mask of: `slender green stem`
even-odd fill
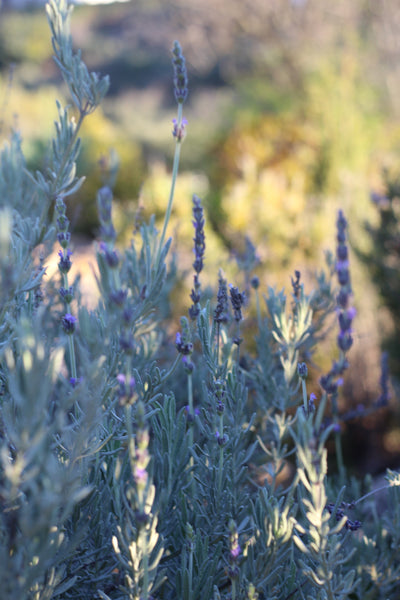
[[[73,379],[77,379],[76,357],[75,352],[73,334],[69,334],[71,335],[68,335],[68,342],[70,358],[70,362],[71,376]]]
[[[258,327],[258,331],[261,331],[262,321],[261,314],[260,299],[258,289],[256,289],[256,307],[257,317]]]
[[[345,469],[344,465],[342,448],[341,435],[340,431],[335,431],[335,445],[336,457],[339,475],[340,481],[343,486],[345,476]]]
[[[68,337],[68,343],[70,363],[70,372],[71,378],[77,379],[77,373],[76,358],[75,349],[74,334],[70,333],[67,337]],[[63,273],[63,284],[65,289],[68,289],[68,277],[67,273]],[[71,303],[66,303],[67,314],[71,312]],[[64,255],[67,253],[64,251]]]
[[[192,598],[193,576],[193,544],[191,541],[190,545],[189,554],[189,596],[190,600]]]
[[[334,435],[335,441],[335,445],[336,457],[339,475],[340,481],[342,486],[344,483],[345,475],[345,471],[343,457],[340,428],[337,432],[336,430]],[[333,418],[336,425],[338,425],[339,419],[339,414],[337,400],[337,393],[332,395],[331,401],[332,407]]]
[[[231,596],[232,600],[236,600],[236,581],[233,579],[231,582]]]
[[[218,485],[217,490],[218,494],[218,498],[220,497],[222,489],[222,476],[223,472],[224,452],[224,448],[222,444],[219,449],[219,454],[218,477]],[[221,413],[219,416],[219,432],[222,437],[224,433],[223,415]]]
[[[216,324],[216,340],[217,344],[216,353],[216,360],[217,368],[219,365],[219,357],[220,339],[220,324],[218,321]]]
[[[187,378],[188,386],[188,407],[190,424],[189,433],[189,444],[191,449],[193,445],[193,427],[194,423],[193,423],[192,419],[194,419],[193,394],[193,388],[192,375],[193,374],[189,373]],[[192,457],[191,462],[192,464],[193,459]]]
[[[166,212],[164,220],[164,223],[157,254],[156,267],[157,268],[159,264],[160,257],[164,243],[167,228],[171,214],[176,182],[178,173],[180,156],[181,146],[182,140],[177,138],[176,140],[173,164],[171,184],[169,198]],[[179,129],[181,125],[182,121],[183,104],[179,102],[178,106],[177,125],[177,129]]]
[[[133,433],[131,417],[132,417],[132,409],[131,405],[127,404],[125,406],[125,423],[127,431],[128,441],[128,451],[130,464],[132,473],[134,473],[135,465],[135,442]]]
[[[321,398],[320,403],[317,410],[315,421],[315,430],[319,432],[322,422],[322,421],[324,414],[327,401],[327,394],[324,392]]]
[[[363,501],[369,497],[375,494],[388,489],[393,486],[390,485],[388,484],[383,486],[382,486],[373,490],[372,490],[354,502],[354,504],[357,504]]]
[[[238,320],[237,331],[237,363],[239,367],[240,357],[240,323]]]
[[[303,404],[306,416],[308,413],[308,405],[307,390],[305,381],[302,377],[301,381],[303,398]]]
[[[149,570],[148,541],[148,535],[147,528],[143,528],[141,534],[141,545],[143,556],[143,581],[142,594],[140,597],[144,600],[148,600],[149,596],[148,592],[149,584]]]

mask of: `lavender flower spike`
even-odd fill
[[[353,344],[352,329],[352,322],[356,314],[356,309],[350,306],[350,300],[352,293],[349,266],[347,239],[347,221],[342,210],[339,210],[336,224],[337,228],[336,271],[340,288],[337,297],[337,308],[339,329],[339,333],[337,337],[337,344],[341,354],[339,360],[333,364],[330,371],[325,375],[320,378],[320,385],[327,394],[336,394],[340,381],[336,378],[343,374],[348,367],[348,362],[345,356]]]
[[[244,304],[245,300],[245,292],[239,292],[238,288],[232,285],[229,285],[230,291],[231,302],[234,313],[234,317],[237,322],[239,322],[243,319],[241,309]]]
[[[184,59],[181,47],[178,41],[175,41],[172,51],[173,57],[172,61],[174,72],[174,92],[176,100],[179,104],[183,104],[187,97],[188,93],[188,82],[185,57]]]
[[[205,249],[204,221],[203,210],[200,198],[195,195],[193,197],[193,223],[195,230],[195,237],[193,238],[195,259],[193,265],[195,271],[194,280],[194,285],[190,296],[193,302],[192,306],[189,310],[189,317],[193,320],[199,315],[200,311],[201,286],[199,278],[199,275],[203,268],[203,261]]]

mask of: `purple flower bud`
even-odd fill
[[[100,246],[100,247],[104,254],[104,257],[108,266],[111,268],[117,268],[119,263],[119,258],[118,254],[115,250],[110,248],[108,245],[101,241]]]
[[[68,218],[67,218],[65,214],[61,214],[56,220],[56,224],[58,232],[65,232],[68,230],[69,224],[70,223]]]
[[[250,283],[253,288],[254,289],[258,289],[260,284],[259,278],[257,276],[253,276],[250,282]]]
[[[304,380],[307,378],[308,373],[308,369],[306,363],[302,362],[304,363],[298,363],[297,367],[297,371],[300,378]]]
[[[225,409],[225,404],[218,400],[216,409],[218,414],[220,415],[224,413]]]
[[[343,262],[348,261],[348,249],[346,245],[344,244],[339,244],[337,247],[337,257],[338,261]]]
[[[228,436],[224,435],[221,436],[218,430],[215,433],[215,435],[218,445],[221,447],[225,446],[228,440]]]
[[[65,332],[69,335],[73,334],[75,330],[75,325],[77,321],[76,317],[68,313],[66,313],[62,318],[62,325]]]
[[[175,345],[179,353],[185,356],[186,356],[190,355],[193,351],[193,346],[192,342],[184,341],[180,332],[176,333]]]
[[[238,288],[230,284],[230,296],[232,307],[234,312],[234,316],[235,320],[239,322],[243,318],[242,315],[241,309],[245,301],[245,292],[239,292]]]
[[[172,133],[178,142],[182,142],[186,135],[186,127],[188,123],[187,119],[183,118],[179,125],[177,120],[173,118],[173,128]]]
[[[341,268],[337,270],[337,274],[339,283],[341,286],[345,286],[349,284],[350,280],[349,270],[346,268]]]
[[[60,231],[57,235],[57,239],[60,244],[62,248],[66,249],[68,246],[70,242],[71,236],[69,232]]]
[[[82,377],[78,378],[72,377],[69,380],[69,382],[72,388],[75,389],[78,384],[82,381]]]
[[[137,485],[145,487],[144,486],[146,485],[148,477],[148,473],[147,473],[146,469],[136,466],[134,472],[134,479]]]
[[[127,290],[119,289],[112,292],[111,292],[110,296],[110,300],[119,307],[123,307],[125,303],[127,296]]]
[[[351,327],[354,316],[355,317],[356,313],[356,309],[352,306],[351,308],[341,311],[338,316],[339,325],[341,332],[351,331]]]
[[[341,331],[337,338],[338,348],[344,352],[347,352],[351,347],[353,343],[353,339],[350,332],[348,331]]]
[[[230,553],[232,559],[236,560],[240,555],[241,549],[239,544],[231,548]]]
[[[194,369],[194,365],[192,361],[191,362],[187,355],[185,355],[182,357],[182,361],[186,374],[190,375],[193,371]]]
[[[72,301],[74,293],[74,290],[72,286],[71,286],[67,288],[62,287],[60,288],[59,293],[61,297],[66,304],[70,304]]]
[[[66,274],[70,271],[72,264],[70,257],[72,253],[69,249],[64,253],[61,249],[58,253],[60,260],[58,264],[59,271],[64,274]]]
[[[341,288],[343,289],[340,289],[336,299],[337,303],[340,308],[347,308],[347,307],[349,303],[350,295],[346,289]]]
[[[331,373],[328,373],[328,374],[321,377],[319,381],[320,384],[322,388],[328,395],[337,393],[338,386],[336,382],[334,381]]]

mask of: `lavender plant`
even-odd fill
[[[251,261],[240,260],[237,281],[229,282],[220,269],[216,294],[203,293],[200,277],[206,263],[205,211],[198,196],[193,197],[194,253],[192,292],[187,296],[188,316],[182,315],[180,327],[164,316],[175,267],[169,253],[171,242],[167,235],[186,124],[182,110],[189,91],[186,65],[180,44],[174,43],[172,57],[177,116],[172,126],[175,149],[170,191],[160,232],[154,218],[134,232],[129,248],[120,249],[113,221],[113,177],[98,191],[99,238],[97,255],[99,300],[92,312],[82,304],[78,282],[69,279],[73,247],[68,216],[68,198],[84,181],[76,175],[80,126],[104,97],[109,80],[88,71],[79,53],[73,50],[69,27],[71,8],[62,0],[50,0],[47,11],[56,59],[69,90],[77,118],[60,106],[48,169],[34,174],[27,172],[19,136],[14,133],[0,155],[0,557],[1,598],[24,599],[182,600],[395,599],[400,578],[399,472],[387,471],[385,485],[376,491],[347,475],[340,447],[338,404],[328,405],[328,397],[339,392],[338,380],[351,365],[351,331],[355,312],[350,306],[350,277],[345,217],[340,211],[337,223],[337,259],[316,277],[315,289],[306,293],[299,270],[292,279],[290,308],[284,291],[267,290],[263,314],[260,281],[252,272],[258,261],[251,245]],[[313,351],[324,335],[328,316],[337,311],[339,359],[322,379],[320,396],[307,390],[308,367]],[[45,278],[44,259],[56,241],[59,245],[59,272],[51,282]],[[327,443],[335,435],[339,471],[328,472]],[[388,401],[387,376],[382,378],[382,399]],[[339,290],[334,290],[333,275],[338,274]]]

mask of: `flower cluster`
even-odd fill
[[[218,280],[217,305],[214,311],[214,321],[218,324],[227,323],[229,319],[228,294],[227,280],[223,276],[222,272],[220,269]]]
[[[184,317],[181,318],[182,333],[176,332],[175,345],[178,351],[182,356],[182,362],[184,366],[185,371],[188,375],[193,372],[194,366],[190,358],[193,352],[193,345],[191,337],[191,333],[189,324],[188,320]]]
[[[187,75],[186,62],[184,57],[182,51],[181,47],[178,41],[175,41],[173,47],[172,51],[173,57],[172,61],[174,73],[173,81],[174,83],[174,92],[176,100],[179,104],[183,104],[187,97],[188,93],[188,79]]]
[[[338,361],[334,362],[329,372],[320,378],[320,385],[327,394],[335,394],[342,381],[340,377],[348,367],[348,363],[346,354],[353,344],[352,329],[352,322],[355,316],[356,312],[355,308],[350,306],[350,300],[352,293],[350,277],[348,251],[346,231],[347,227],[347,221],[344,216],[343,212],[339,210],[336,224],[337,228],[336,272],[339,285],[339,291],[336,299],[338,316],[339,332],[337,339],[337,344],[340,351],[340,356]]]
[[[66,206],[63,197],[58,196],[55,203],[57,238],[62,248],[58,253],[59,257],[58,268],[61,275],[62,281],[59,292],[60,296],[64,303],[66,312],[62,318],[61,322],[64,332],[68,335],[68,339],[70,360],[70,372],[72,380],[77,380],[77,372],[73,334],[76,328],[77,318],[71,314],[71,304],[74,297],[74,288],[68,284],[68,274],[71,268],[72,264],[71,258],[72,252],[69,247],[71,238],[69,230],[69,220],[66,215]]]
[[[203,262],[205,249],[204,220],[204,213],[200,198],[195,195],[193,197],[193,223],[195,231],[195,237],[193,238],[195,259],[193,265],[195,271],[194,280],[194,285],[190,296],[193,303],[189,310],[189,315],[192,320],[196,319],[200,312],[201,284],[200,285],[199,275],[203,268]]]
[[[172,134],[175,139],[179,142],[183,141],[186,135],[186,127],[188,123],[187,119],[186,118],[182,118],[182,119],[179,123],[178,120],[174,118],[172,122],[173,122],[173,127]]]
[[[233,310],[234,314],[234,319],[239,323],[243,318],[241,310],[244,304],[245,300],[245,292],[239,292],[238,288],[232,285],[229,286],[230,292],[230,297]]]
[[[362,527],[362,523],[358,520],[352,520],[348,518],[346,514],[344,509],[350,509],[354,507],[354,504],[350,504],[342,502],[336,510],[335,515],[336,521],[341,521],[343,517],[347,517],[344,526],[346,530],[355,531]],[[331,515],[334,510],[335,506],[333,503],[328,503],[326,508]]]

